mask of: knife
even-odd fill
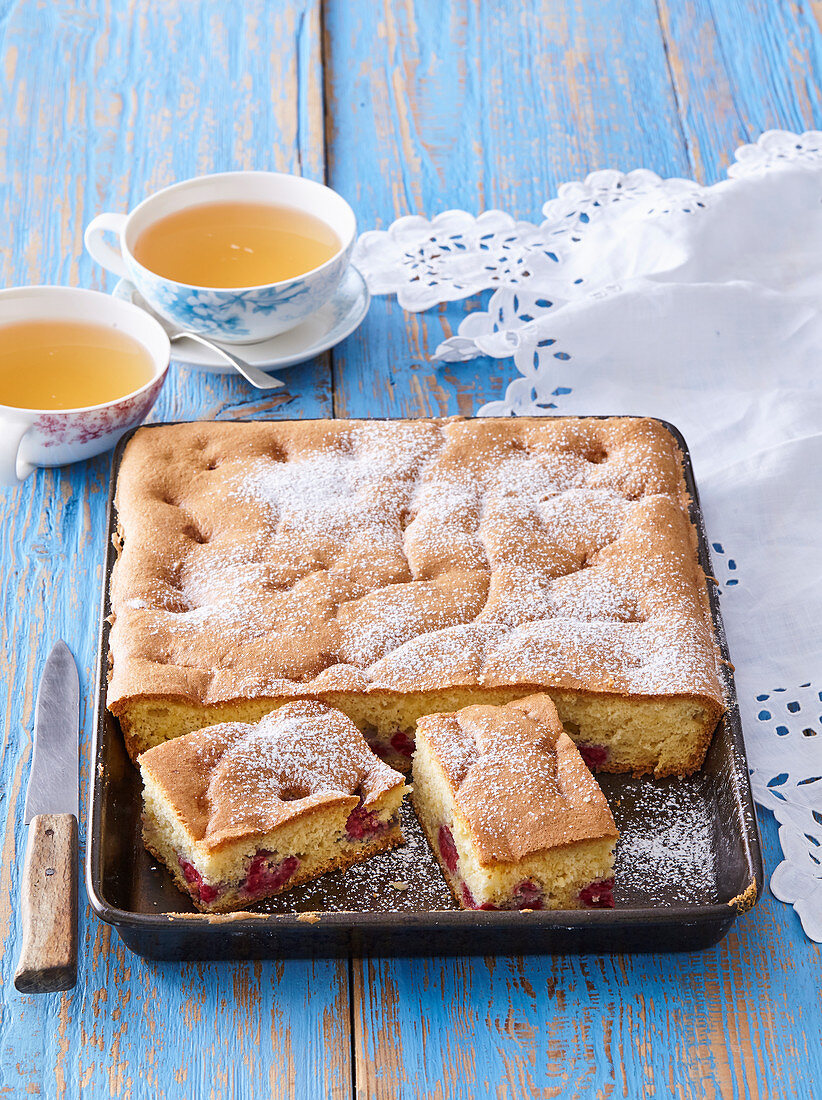
[[[63,640],[56,642],[47,659],[37,697],[34,738],[34,750],[25,805],[25,824],[29,827],[21,896],[22,924],[22,948],[13,983],[22,993],[41,993],[71,989],[77,980],[78,830],[79,797],[79,678],[73,656]]]

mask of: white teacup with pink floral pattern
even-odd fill
[[[13,486],[23,481],[38,467],[60,466],[89,458],[110,449],[126,431],[144,419],[156,401],[166,376],[170,355],[169,339],[159,323],[147,313],[130,303],[112,298],[105,294],[80,288],[48,286],[30,286],[0,290],[0,326],[22,322],[73,321],[114,328],[138,342],[150,356],[153,370],[152,378],[139,389],[103,404],[77,409],[26,409],[0,404],[0,485]]]

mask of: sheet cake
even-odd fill
[[[121,463],[116,496],[121,551],[112,576],[109,709],[119,718],[132,757],[167,739],[221,721],[252,722],[291,699],[315,698],[343,710],[389,762],[409,767],[415,721],[422,715],[478,703],[501,704],[545,689],[556,705],[563,724],[592,765],[614,771],[685,773],[700,767],[723,704],[704,576],[698,564],[678,446],[662,423],[642,418],[549,418],[195,423],[142,427],[128,443]]]

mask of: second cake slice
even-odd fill
[[[413,769],[413,805],[456,901],[465,909],[547,909],[613,906],[613,852],[618,833],[605,797],[572,741],[563,730],[552,701],[542,694],[502,706],[470,706],[454,713],[435,714],[419,719]]]
[[[283,706],[256,724],[226,723],[192,733],[152,748],[138,759],[144,784],[144,843],[169,868],[179,888],[189,894],[199,910],[216,912],[240,909],[334,869],[342,868],[402,843],[398,811],[407,788],[403,777],[376,757],[352,722],[336,709],[314,701],[300,701]]]

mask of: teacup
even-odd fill
[[[144,200],[127,215],[107,212],[97,216],[86,229],[84,239],[87,250],[96,261],[115,274],[129,279],[149,305],[175,326],[229,344],[244,344],[265,340],[298,325],[332,298],[347,268],[356,233],[356,219],[350,205],[332,189],[306,178],[273,172],[249,171],[222,173],[198,177],[169,186]],[[339,250],[327,262],[296,277],[266,285],[250,287],[216,288],[190,285],[162,277],[138,263],[133,254],[136,240],[147,228],[160,219],[201,203],[264,203],[293,208],[318,218],[333,231],[340,242]],[[117,249],[104,240],[106,231],[119,235]]]
[[[38,467],[60,466],[89,458],[110,449],[128,429],[141,422],[155,403],[164,382],[169,364],[170,348],[168,337],[156,319],[132,304],[114,299],[105,294],[84,289],[52,286],[30,286],[0,290],[0,326],[23,322],[77,322],[116,329],[140,344],[147,353],[152,366],[152,378],[139,389],[103,404],[81,408],[37,410],[0,404],[0,485],[15,486],[24,480]]]

